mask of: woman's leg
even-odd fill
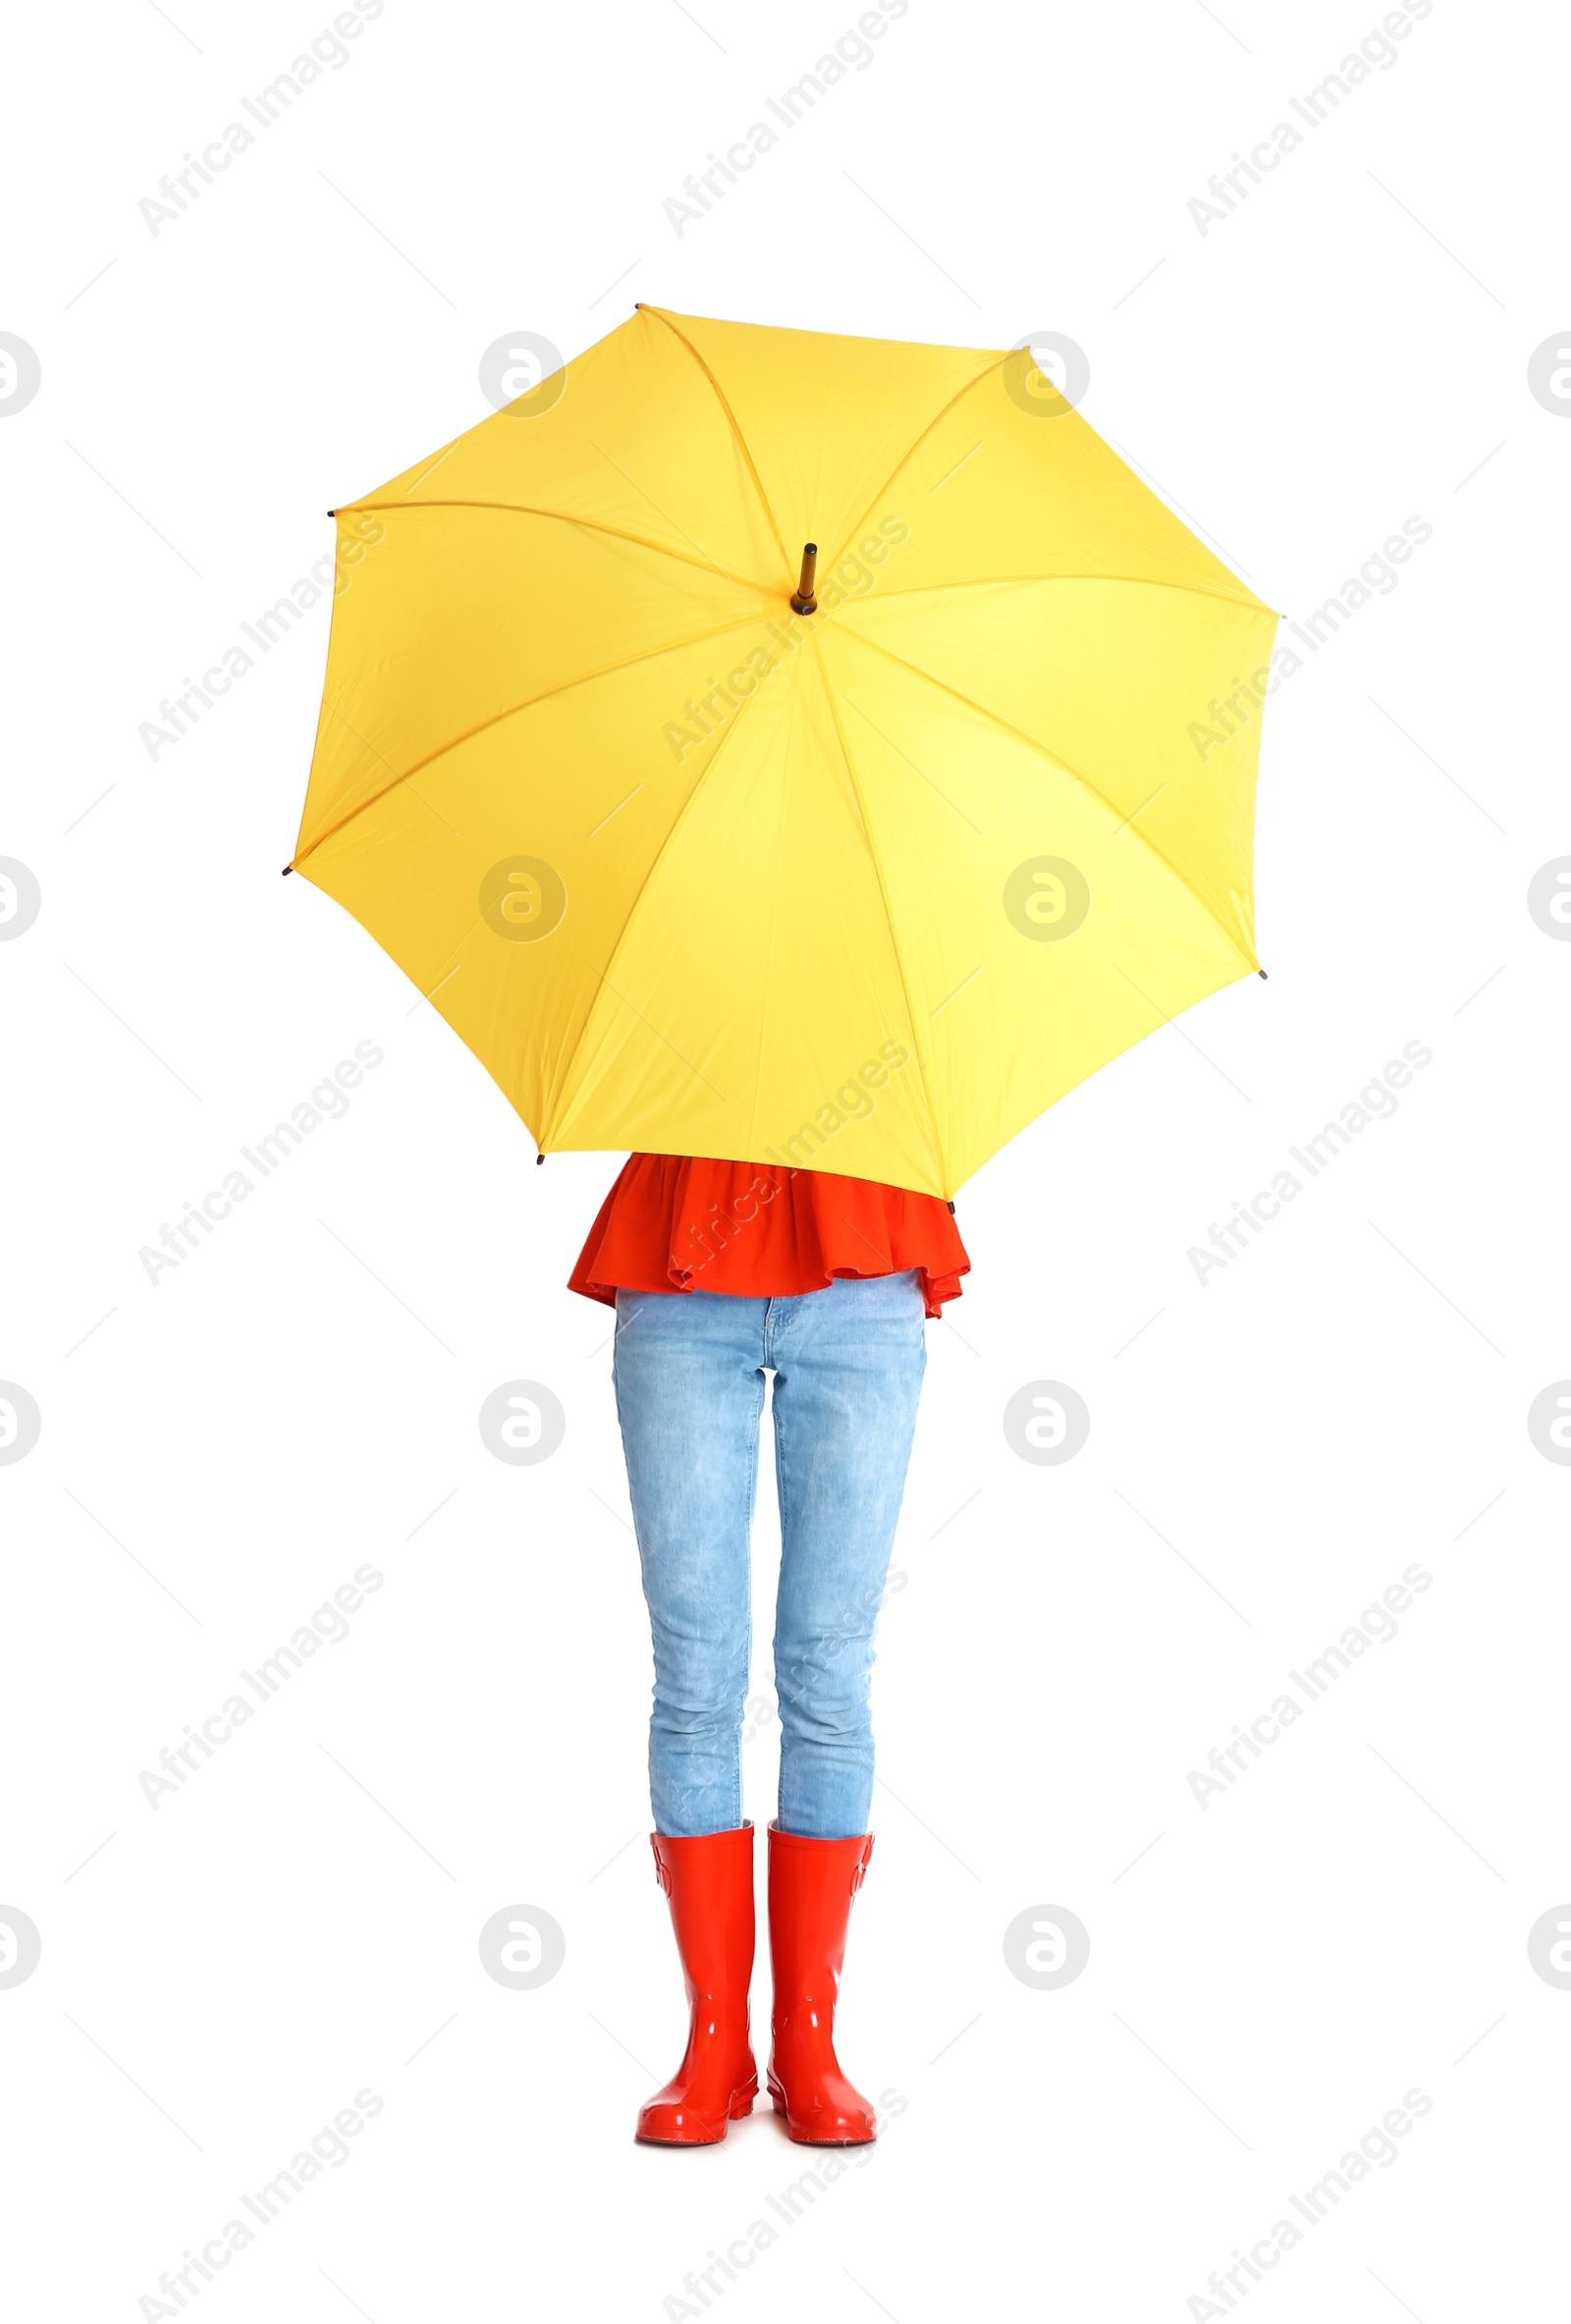
[[[777,1367],[774,1412],[783,1535],[783,1558],[775,1645],[782,1740],[779,1821],[769,1832],[769,1916],[774,1980],[769,2089],[793,2141],[828,2145],[861,2144],[876,2136],[876,2110],[840,2069],[833,2033],[851,1900],[862,1882],[874,1841],[867,1829],[874,1774],[869,1694],[874,1633],[902,1494],[925,1359],[923,1297],[915,1273],[840,1282],[783,1306],[769,1358]]]
[[[690,1836],[733,1830],[742,1823],[740,1734],[751,1654],[750,1545],[764,1379],[761,1368],[766,1299],[703,1293],[618,1292],[614,1375],[644,1590],[654,1638],[655,1683],[649,1761],[653,1818],[660,1835]]]
[[[815,1293],[771,1303],[765,1360],[776,1368],[773,1413],[783,1545],[775,1639],[776,1677],[782,1729],[778,1824],[786,1832],[826,1840],[866,1833],[871,1803],[874,1754],[869,1702],[874,1634],[904,1486],[925,1362],[924,1304],[918,1274],[841,1280]]]
[[[739,1740],[750,1654],[750,1537],[764,1380],[760,1368],[764,1300],[710,1295],[620,1293],[614,1374],[657,1672],[649,1758],[657,1877],[668,1898],[689,2003],[688,2040],[677,2073],[639,2111],[636,2135],[643,2141],[677,2146],[715,2143],[753,2104],[758,2081],[749,2035],[748,1995],[754,1953],[753,1829],[742,1823]]]

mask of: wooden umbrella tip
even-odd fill
[[[810,614],[816,610],[817,601],[814,592],[817,546],[816,541],[804,543],[798,585],[790,600],[792,611],[799,615]]]

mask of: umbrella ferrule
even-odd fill
[[[810,542],[804,545],[797,590],[790,599],[791,610],[799,615],[812,614],[816,609],[817,601],[813,591],[816,568],[817,543]]]

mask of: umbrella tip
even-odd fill
[[[543,1151],[537,1153],[536,1162],[536,1166],[541,1166],[546,1159]]]
[[[1267,972],[1262,967],[1257,972],[1261,979],[1269,981]]]
[[[326,512],[326,515],[330,518],[336,517],[336,510],[330,509]]]
[[[282,872],[281,876],[289,876],[294,869],[293,864],[288,864],[282,868]]]
[[[804,544],[798,587],[790,599],[791,610],[798,615],[809,615],[816,610],[817,602],[814,590],[817,550],[817,543],[811,541]]]

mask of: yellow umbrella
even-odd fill
[[[693,318],[642,305],[625,324],[508,407],[337,514],[341,565],[319,729],[294,868],[337,898],[384,946],[491,1072],[542,1149],[628,1149],[793,1164],[948,1196],[1018,1129],[1123,1049],[1256,965],[1252,898],[1253,803],[1265,677],[1277,618],[1156,498],[1019,352],[900,344]]]

